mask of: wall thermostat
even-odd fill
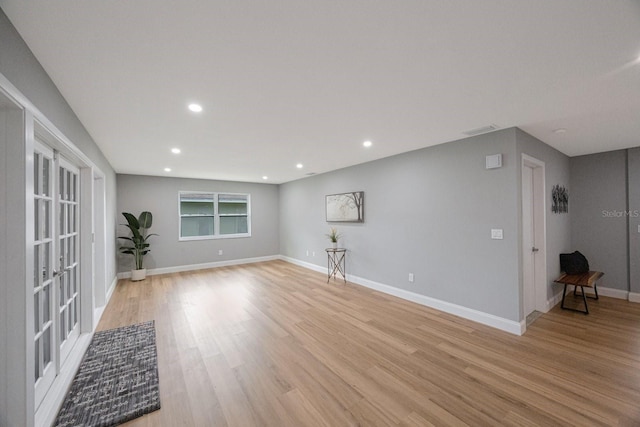
[[[502,154],[494,154],[496,155],[492,155],[486,156],[486,169],[491,169],[498,168],[502,167]]]

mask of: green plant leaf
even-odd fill
[[[147,211],[143,211],[138,218],[139,228],[149,229],[152,225],[153,218],[151,213]]]
[[[123,212],[122,214],[126,219],[130,228],[133,229],[139,230],[140,226],[140,224],[137,218],[132,214],[127,212]]]

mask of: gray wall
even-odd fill
[[[571,214],[572,249],[581,251],[588,258],[591,269],[605,272],[605,276],[599,282],[602,286],[627,291],[629,282],[627,241],[628,231],[628,217],[624,214],[628,211],[626,186],[627,176],[627,168],[626,149],[611,152],[575,157],[570,159],[571,171],[571,191],[569,197],[569,207]]]
[[[38,109],[74,144],[102,170],[106,178],[108,235],[112,236],[115,229],[115,173],[90,136],[3,12],[0,9],[0,73]],[[32,386],[27,385],[26,360],[31,360],[30,350],[26,345],[25,306],[8,302],[18,300],[10,297],[24,291],[24,280],[11,280],[5,283],[0,283],[9,298],[0,301],[3,321],[12,325],[9,333],[6,328],[0,339],[5,358],[0,368],[0,425],[32,425],[33,419]],[[15,213],[25,211],[24,190],[19,201],[11,199],[11,211],[3,197],[0,215],[11,221],[10,238],[2,239],[3,251],[12,250],[11,254],[16,263],[5,257],[10,266],[22,270],[24,278],[26,250],[24,222],[14,221],[12,217]],[[12,153],[11,158],[25,158],[23,138],[12,138],[3,151]],[[107,250],[107,272],[109,277],[115,278],[115,242],[109,238]],[[24,166],[18,162],[11,164],[17,188],[24,188]]]
[[[100,150],[59,91],[1,9],[0,10],[0,72],[24,95],[78,148],[105,174],[107,221],[107,236],[112,236],[115,229],[116,203],[116,187],[115,172]],[[115,256],[109,256],[106,263],[106,269],[108,276],[114,278],[116,274]],[[115,254],[115,242],[107,241],[107,254]]]
[[[628,163],[628,209],[631,214],[629,218],[629,256],[630,264],[629,288],[630,292],[637,294],[635,300],[640,296],[640,234],[638,228],[640,225],[640,148],[635,148],[627,151]]]
[[[118,206],[118,223],[126,222],[120,212],[130,212],[136,215],[145,210],[152,212],[154,221],[151,231],[160,235],[151,238],[151,251],[145,258],[145,267],[149,269],[171,267],[275,255],[279,255],[279,219],[278,215],[279,189],[277,185],[145,176],[118,174],[117,178]],[[252,234],[250,238],[234,238],[191,241],[178,241],[178,192],[182,190],[210,191],[215,192],[220,191],[251,194]],[[131,271],[132,261],[130,256],[119,254],[119,272]],[[127,235],[126,227],[118,227],[118,235]],[[223,256],[218,255],[219,249],[223,250]]]
[[[637,300],[640,295],[640,236],[638,229],[640,222],[640,148],[634,148],[571,158],[572,193],[570,197],[570,207],[572,214],[572,242],[574,247],[586,255],[592,268],[606,273],[601,282],[603,286],[631,292],[631,298]]]
[[[27,270],[26,223],[26,214],[28,207],[25,201],[26,173],[25,175],[24,115],[21,109],[8,107],[0,108],[0,306],[0,426],[28,424],[25,414],[33,414],[33,404],[31,399],[26,398],[31,388],[27,379],[28,366],[26,356],[28,331],[33,330],[33,324],[25,324],[28,298],[33,298],[28,291],[26,275]],[[11,159],[23,159],[19,162]],[[0,100],[5,98],[0,93]]]
[[[323,267],[327,265],[324,250],[329,244],[325,236],[330,225],[325,221],[324,196],[330,194],[361,190],[365,192],[365,222],[361,224],[335,224],[344,236],[340,244],[348,248],[347,273],[377,282],[456,304],[515,321],[520,321],[518,194],[519,159],[516,154],[516,132],[514,128],[415,151],[284,184],[280,187],[280,248],[283,255]],[[503,168],[491,170],[485,170],[485,156],[503,153]],[[490,240],[491,228],[503,228],[505,240]],[[415,283],[408,283],[408,273],[415,273]]]
[[[571,214],[556,214],[551,212],[551,195],[552,187],[557,184],[565,186],[571,194],[570,181],[570,158],[523,131],[517,128],[516,132],[518,155],[525,154],[535,158],[545,163],[545,194],[547,198],[546,205],[546,252],[547,274],[547,300],[551,299],[562,290],[562,286],[552,282],[560,275],[559,254],[569,252],[571,248]],[[522,205],[520,196],[519,207],[519,223],[521,224]],[[521,187],[521,175],[519,171],[518,176],[519,182],[518,186]]]

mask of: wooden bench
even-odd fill
[[[561,308],[563,309],[589,314],[586,296],[584,289],[584,287],[589,287],[594,289],[595,297],[587,297],[593,299],[599,299],[597,291],[597,287],[596,283],[604,274],[603,272],[595,271],[590,271],[586,273],[569,275],[565,273],[553,282],[564,284],[563,294]],[[565,307],[565,300],[567,285],[573,285],[574,287],[573,293],[576,295],[576,290],[578,286],[581,287],[585,310],[581,310],[568,307]]]

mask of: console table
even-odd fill
[[[327,282],[328,284],[332,276],[335,279],[337,272],[341,275],[346,284],[345,262],[346,248],[328,248],[324,250],[326,250],[328,257],[328,277]]]

